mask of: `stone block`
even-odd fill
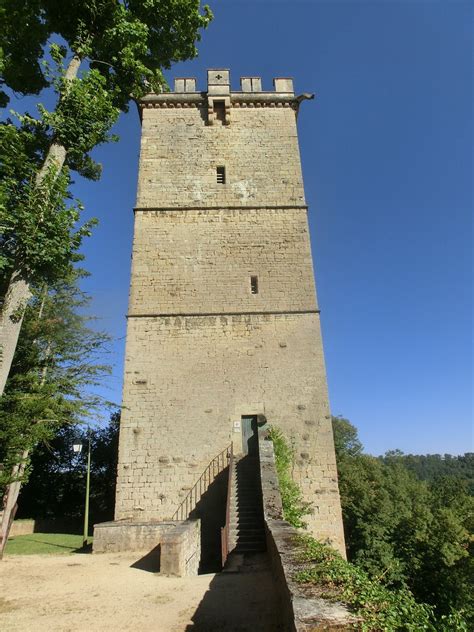
[[[181,577],[197,575],[199,570],[200,562],[201,540],[201,535],[200,520],[188,520],[180,523],[164,534],[161,543],[161,567],[160,572],[164,575]]]
[[[292,78],[274,78],[274,87],[276,92],[285,93],[294,93],[293,80]]]
[[[261,77],[241,77],[241,90],[244,92],[261,92],[262,90]]]
[[[116,522],[111,522],[101,523],[94,525],[93,553],[107,553],[129,551],[150,551],[161,543],[163,535],[168,531],[174,528],[176,523],[172,522],[167,523],[114,521]]]
[[[174,92],[178,93],[195,92],[196,90],[196,78],[175,78],[174,83]]]

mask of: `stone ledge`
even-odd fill
[[[160,571],[162,575],[182,577],[185,576],[194,576],[198,574],[200,563],[201,537],[200,532],[200,519],[195,520],[187,520],[178,524],[173,528],[167,531],[163,536],[161,544],[161,564]]]
[[[93,553],[105,553],[131,551],[150,551],[161,543],[163,534],[172,529],[176,526],[177,522],[140,522],[112,521],[94,525]]]
[[[293,577],[299,565],[298,550],[295,540],[299,534],[298,530],[283,520],[282,504],[275,464],[272,442],[261,438],[259,442],[261,479],[268,552],[284,618],[285,628],[294,632],[323,632],[353,630],[358,621],[342,603],[328,601],[318,597],[305,594],[303,586],[295,581]]]

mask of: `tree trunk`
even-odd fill
[[[28,279],[23,275],[21,270],[15,270],[12,275],[0,316],[0,396],[3,395],[4,390],[13,359],[22,323],[24,310],[31,296]],[[36,184],[41,185],[52,165],[56,170],[56,177],[58,176],[64,164],[67,152],[65,147],[57,142],[52,142],[43,164],[36,177]],[[79,57],[74,56],[69,64],[65,74],[66,80],[73,80],[77,75],[81,61]]]
[[[27,303],[31,296],[30,285],[21,270],[15,270],[12,275],[10,283],[0,317],[0,398],[3,394],[4,390],[13,359],[23,319],[24,311]],[[3,555],[13,519],[21,486],[21,479],[24,473],[29,452],[25,450],[19,459],[19,464],[14,467],[12,474],[13,481],[7,488],[3,501],[3,511],[0,515],[0,560]],[[36,177],[36,185],[41,184],[52,166],[55,170],[55,178],[59,175],[66,159],[67,151],[63,145],[57,142],[52,142],[43,164]],[[81,64],[81,59],[75,54],[69,64],[65,74],[65,79],[70,81],[76,78]],[[43,381],[47,375],[43,374]]]
[[[16,513],[17,503],[21,485],[21,479],[24,473],[29,453],[26,449],[22,454],[20,463],[14,466],[12,473],[13,482],[8,485],[6,493],[4,497],[4,503],[3,510],[1,514],[0,535],[0,559],[2,559],[9,534],[14,515]]]
[[[4,394],[3,393],[13,359],[14,353],[16,348],[25,308],[31,295],[28,284],[17,271],[12,276],[5,298],[0,317],[0,394]]]

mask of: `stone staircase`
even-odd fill
[[[261,484],[259,461],[258,457],[245,456],[235,461],[235,471],[231,489],[229,549],[238,553],[244,554],[264,552],[266,547]]]

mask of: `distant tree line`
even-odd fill
[[[454,613],[464,620],[467,627],[459,629],[474,629],[474,601],[473,596],[474,564],[473,560],[474,506],[473,488],[474,472],[474,455],[469,453],[462,456],[440,455],[405,455],[399,451],[388,452],[384,457],[375,457],[364,453],[356,428],[346,419],[333,418],[333,425],[348,559],[383,584],[394,589],[408,587],[417,601],[433,605],[439,616]]]
[[[441,477],[446,476],[450,476],[463,480],[463,485],[467,483],[470,495],[474,495],[474,453],[470,452],[462,455],[455,456],[448,454],[431,454],[421,455],[405,454],[398,450],[387,452],[384,456],[380,457],[385,463],[394,463],[398,458],[405,468],[412,472],[420,479],[432,483]]]

